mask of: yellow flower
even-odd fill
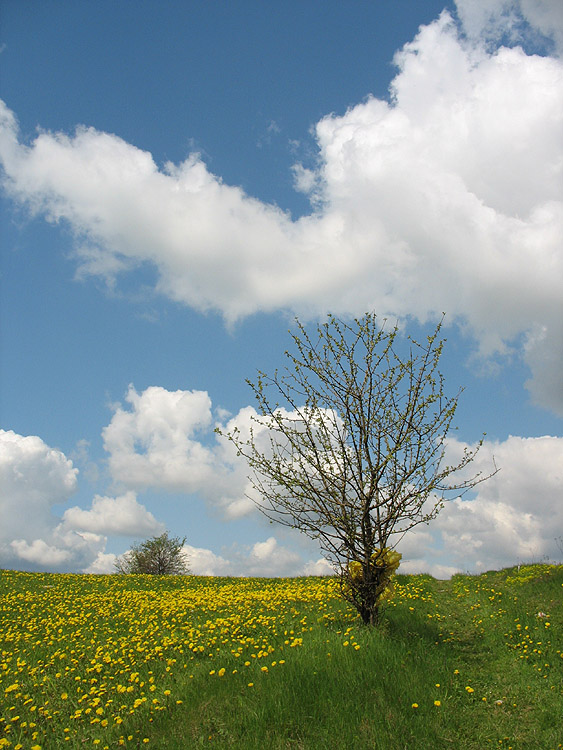
[[[474,691],[474,689],[472,687],[468,686],[466,686],[465,689],[468,693],[473,693]]]
[[[225,668],[221,668],[218,672],[218,676],[221,677],[223,677],[224,676],[226,671]]]
[[[417,704],[416,702],[412,704],[412,708],[418,708],[418,702]]]
[[[435,700],[434,703],[434,705],[438,707],[441,706],[441,701],[439,700]]]

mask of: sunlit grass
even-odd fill
[[[195,748],[203,746],[233,748],[467,748],[561,748],[561,706],[563,702],[563,566],[537,565],[441,581],[425,576],[399,576],[382,629],[368,630],[340,597],[337,581],[326,578],[273,579],[125,576],[77,576],[0,571],[0,748],[119,747]]]

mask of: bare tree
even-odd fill
[[[131,549],[116,560],[115,568],[118,573],[129,574],[176,575],[184,575],[190,573],[186,556],[182,549],[186,539],[181,539],[177,537],[170,538],[167,531],[160,536],[151,538],[140,543],[133,545]]]
[[[271,377],[259,371],[256,383],[247,381],[255,394],[259,415],[247,436],[237,428],[226,434],[249,464],[251,485],[259,498],[257,507],[273,521],[298,529],[319,542],[324,554],[340,573],[343,595],[354,605],[366,624],[378,624],[382,602],[389,593],[390,579],[401,558],[393,549],[398,538],[408,530],[435,517],[448,497],[462,493],[487,478],[480,474],[454,482],[451,477],[471,463],[478,449],[465,451],[456,465],[445,465],[446,442],[461,391],[451,398],[444,395],[443,378],[437,367],[445,341],[439,339],[442,320],[423,344],[409,337],[399,347],[398,327],[380,326],[375,315],[368,313],[350,325],[332,316],[317,328],[314,341],[298,320],[298,333],[292,335],[296,350],[285,353],[289,364]]]

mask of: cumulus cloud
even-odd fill
[[[119,485],[136,490],[148,489],[197,494],[216,510],[220,511],[225,520],[233,520],[253,513],[261,501],[261,496],[249,480],[247,462],[237,454],[237,447],[226,438],[215,434],[215,427],[219,426],[224,434],[238,431],[240,440],[248,439],[252,428],[254,442],[259,450],[269,452],[272,433],[267,423],[252,406],[242,407],[235,416],[226,415],[219,409],[216,413],[217,421],[212,421],[212,404],[208,393],[203,391],[169,391],[161,387],[150,386],[139,395],[132,384],[126,395],[130,410],[116,403],[110,424],[103,429],[104,446],[109,455],[109,466],[113,478]],[[100,499],[94,499],[93,511],[68,510],[64,518],[96,518]],[[279,412],[288,420],[299,419],[298,413],[281,408]]]
[[[25,539],[32,541],[35,535],[40,536],[44,530],[54,527],[54,518],[51,509],[54,504],[66,502],[76,490],[78,472],[62,452],[51,448],[36,436],[22,436],[12,431],[0,430],[0,485],[2,489],[0,496],[0,547],[5,550],[5,546],[25,529]]]
[[[408,533],[398,547],[405,559],[402,569],[406,572],[429,572],[437,576],[447,576],[456,571],[477,572],[488,569],[496,569],[522,562],[560,559],[563,533],[563,507],[560,500],[563,481],[563,438],[549,436],[534,438],[510,437],[502,442],[485,441],[472,469],[489,473],[494,458],[500,472],[479,486],[474,498],[463,497],[446,504],[445,508],[428,527],[419,527]],[[461,455],[466,443],[451,441],[451,456]]]
[[[210,550],[187,545],[183,546],[188,556],[191,571],[197,575],[244,576],[267,577],[334,574],[332,568],[322,559],[306,561],[303,556],[303,550],[294,549],[289,546],[280,544],[273,535],[262,542],[257,542],[253,545],[244,545],[236,544],[223,551],[222,556]]]
[[[326,559],[322,557],[316,560],[312,560],[305,564],[303,570],[303,574],[307,576],[317,576],[334,575],[334,568]]]
[[[211,399],[206,391],[169,391],[161,387],[151,386],[139,394],[131,384],[125,397],[130,409],[116,404],[111,421],[103,430],[104,446],[109,455],[109,466],[113,478],[119,485],[136,490],[153,489],[190,494],[198,493],[214,507],[221,510],[226,518],[232,519],[247,515],[254,509],[254,504],[246,495],[248,490],[245,465],[236,460],[236,450],[224,439],[218,439],[215,434]],[[229,425],[238,423],[244,428],[256,413],[254,409],[242,409],[238,419],[229,421]]]
[[[300,555],[296,552],[278,544],[276,537],[270,536],[266,541],[255,543],[252,547],[248,562],[248,575],[255,576],[261,576],[290,575],[292,571],[303,568],[303,563]]]
[[[63,564],[69,562],[71,554],[68,550],[60,549],[47,543],[41,539],[36,539],[29,543],[22,539],[11,541],[10,546],[21,560],[49,568],[58,568]]]
[[[561,540],[563,536],[563,507],[559,499],[563,482],[563,438],[554,437],[526,438],[511,436],[505,441],[486,441],[473,464],[467,468],[468,475],[480,471],[487,475],[494,466],[492,458],[501,471],[477,487],[472,496],[467,495],[447,503],[437,518],[428,525],[416,526],[398,542],[398,549],[403,555],[400,573],[429,573],[438,578],[448,578],[456,572],[478,573],[488,569],[497,569],[520,563],[546,560],[557,561],[561,559]],[[204,575],[248,575],[252,576],[307,575],[329,575],[334,572],[328,562],[314,553],[314,543],[298,544],[296,533],[288,533],[282,546],[274,536],[253,545],[237,545],[218,554],[210,550],[186,546],[194,573]],[[465,448],[474,448],[461,441],[450,440],[448,460],[455,461]]]
[[[208,549],[195,547],[186,543],[182,550],[187,554],[189,567],[192,573],[196,575],[209,576],[226,576],[241,575],[234,568],[230,561]]]
[[[474,572],[513,565],[519,562],[560,559],[563,534],[563,508],[560,501],[560,489],[563,483],[563,438],[547,436],[538,438],[509,437],[506,441],[485,441],[476,459],[466,470],[468,477],[480,472],[485,477],[497,466],[500,472],[476,487],[472,493],[447,503],[444,509],[431,524],[416,527],[402,538],[397,547],[403,555],[401,571],[407,573],[426,572],[440,578],[447,578],[456,572]],[[315,558],[313,548],[301,548],[296,543],[296,536],[290,534],[285,545],[280,546],[274,536],[245,549],[232,550],[218,559],[211,551],[197,550],[195,570],[208,571],[231,575],[321,575],[333,573],[329,563],[322,557]],[[447,461],[456,464],[466,448],[476,448],[453,438],[449,441]]]
[[[191,494],[197,493],[216,509],[220,510],[226,520],[237,519],[252,513],[260,499],[248,480],[246,462],[238,456],[236,447],[228,440],[215,434],[215,426],[219,424],[226,434],[237,429],[243,440],[249,437],[252,427],[257,446],[268,451],[270,436],[269,428],[260,420],[254,407],[244,407],[232,418],[218,410],[217,417],[224,417],[226,424],[213,420],[211,399],[206,391],[169,391],[161,387],[152,386],[139,394],[131,384],[126,397],[130,410],[117,405],[109,425],[103,429],[104,446],[109,455],[109,465],[113,480],[131,490],[152,489]],[[281,409],[287,418],[295,418],[297,414]]]
[[[85,573],[98,574],[111,574],[115,572],[115,563],[117,559],[116,555],[112,553],[99,552],[94,560],[84,571]]]
[[[76,490],[78,471],[61,451],[51,448],[37,436],[23,436],[11,431],[0,430],[0,519],[0,567],[23,567],[38,570],[109,572],[113,564],[114,556],[105,552],[108,535],[137,535],[163,532],[164,528],[136,499],[134,492],[130,491],[116,498],[96,496],[88,510],[75,506],[67,509],[61,519],[53,511],[53,505],[66,503]]]
[[[180,391],[172,392],[160,387],[148,387],[140,396],[131,385],[125,398],[132,410],[126,410],[118,406],[109,425],[103,430],[104,446],[110,455],[110,468],[113,478],[129,487],[138,488],[156,486],[173,491],[178,490],[189,492],[199,489],[213,473],[213,454],[196,437],[209,431],[212,426],[211,402],[207,393],[202,391]]]
[[[474,493],[450,502],[430,526],[419,526],[405,535],[398,546],[404,557],[403,570],[407,572],[429,572],[442,577],[458,570],[472,570],[510,565],[518,561],[545,558],[556,559],[558,554],[557,537],[563,537],[563,509],[559,499],[563,476],[563,438],[553,437],[529,438],[511,437],[501,442],[486,441],[472,464],[466,468],[467,478],[477,473],[487,476],[497,465],[501,471],[475,489]],[[194,484],[187,470],[185,485],[175,485],[175,489],[196,493],[213,507],[221,509],[225,521],[255,512],[256,502],[247,478],[248,468],[243,458],[236,455],[236,448],[225,439],[214,437],[208,418],[201,420],[207,426],[195,437],[192,431],[192,419],[186,417],[184,430],[174,432],[176,443],[168,442],[168,451],[178,459],[180,468],[185,467],[188,455],[204,455],[205,466],[213,465],[213,472],[200,472],[194,467],[194,474],[206,478],[200,486]],[[295,537],[289,545],[279,546],[274,536],[245,550],[235,550],[221,556],[214,552],[193,547],[189,551],[194,561],[194,571],[204,574],[253,575],[312,574],[329,572],[329,565],[309,550],[310,560],[303,560],[303,551],[294,546]],[[266,451],[270,436],[267,428],[254,421],[258,415],[252,407],[244,407],[238,414],[227,419],[223,429],[229,431],[238,428],[243,439],[248,433],[252,424],[256,428],[255,437]],[[150,420],[144,419],[144,398],[150,389],[130,400],[139,406],[134,421],[143,417],[145,444],[154,444],[149,425],[160,425],[160,434],[170,434],[162,428],[162,416],[156,407],[150,411]],[[158,398],[164,413],[172,413],[167,405],[167,394],[173,402],[190,403],[190,392],[170,392],[160,389]],[[449,439],[447,463],[458,464],[465,448],[475,448],[461,441]],[[167,489],[166,473],[154,472],[150,486],[154,489]],[[194,403],[206,403],[205,414],[211,414],[212,406],[206,394],[200,394]],[[205,442],[198,451],[193,444],[198,438]],[[140,485],[132,474],[126,474],[132,485]],[[170,472],[175,476],[182,473],[171,467]],[[140,465],[140,476],[146,476],[144,467]],[[151,461],[150,450],[144,460]]]
[[[138,503],[134,492],[130,491],[115,498],[96,495],[89,510],[83,509],[77,506],[67,509],[63,515],[63,523],[66,528],[108,535],[126,535],[130,536],[155,535],[163,533],[165,529],[163,524],[157,521],[151,513],[142,505]]]
[[[563,317],[561,303],[563,204],[561,197],[563,161],[563,66],[560,58],[528,54],[520,47],[490,47],[491,37],[498,41],[500,24],[511,30],[517,17],[554,40],[559,39],[561,5],[544,0],[458,0],[458,10],[463,30],[447,12],[425,27],[394,58],[399,71],[391,83],[389,101],[369,97],[343,114],[326,116],[315,127],[319,158],[313,167],[294,166],[297,187],[311,196],[312,212],[295,220],[275,206],[264,204],[210,173],[198,154],[191,154],[183,163],[159,168],[149,154],[111,134],[80,126],[73,135],[42,132],[28,145],[21,142],[14,114],[3,104],[0,113],[0,158],[4,167],[4,186],[13,198],[54,222],[65,221],[74,232],[80,273],[98,275],[111,281],[131,267],[147,262],[158,268],[158,291],[197,310],[218,310],[230,321],[257,311],[292,309],[304,316],[332,311],[344,315],[375,309],[377,313],[426,319],[444,310],[476,338],[483,356],[520,346],[532,370],[530,388],[536,401],[563,414],[563,386],[549,373],[562,371]]]
[[[542,559],[559,560],[563,525],[563,507],[560,501],[560,489],[563,483],[563,438],[547,436],[536,438],[510,437],[503,441],[486,441],[468,472],[490,473],[494,459],[500,471],[469,494],[450,502],[430,525],[417,527],[406,534],[397,547],[403,553],[402,571],[407,573],[428,572],[438,577],[447,577],[458,570],[474,572]],[[0,565],[28,569],[112,573],[115,555],[106,552],[107,534],[143,536],[161,533],[163,526],[139,503],[132,489],[116,497],[95,496],[90,509],[68,508],[60,519],[51,512],[52,504],[66,501],[76,487],[76,471],[64,454],[47,446],[40,438],[1,431],[0,436],[0,478],[4,492],[1,496]],[[286,529],[282,545],[274,535],[256,543],[213,550],[185,545],[193,572],[202,575],[253,575],[263,576],[331,574],[331,569],[314,543]],[[218,475],[237,477],[226,497],[223,480],[211,484],[203,498],[224,508],[226,520],[230,519],[230,504],[240,501],[245,489],[246,466],[240,457],[233,456],[223,443],[217,442],[212,451]],[[449,440],[447,461],[455,464],[468,445],[457,440]],[[241,412],[240,424],[243,428],[249,417],[249,407]]]
[[[514,43],[521,43],[532,37],[531,41],[537,41],[537,33],[551,41],[559,55],[563,54],[563,5],[557,0],[456,0],[457,11],[466,32],[472,39],[487,39],[494,41],[500,38],[507,38]]]

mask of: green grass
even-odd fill
[[[368,630],[338,595],[337,583],[329,579],[218,579],[133,576],[70,576],[0,572],[0,748],[140,747],[185,750],[191,748],[262,748],[426,750],[443,748],[545,750],[563,748],[563,566],[533,565],[442,581],[426,576],[397,576],[396,593],[380,629]]]

